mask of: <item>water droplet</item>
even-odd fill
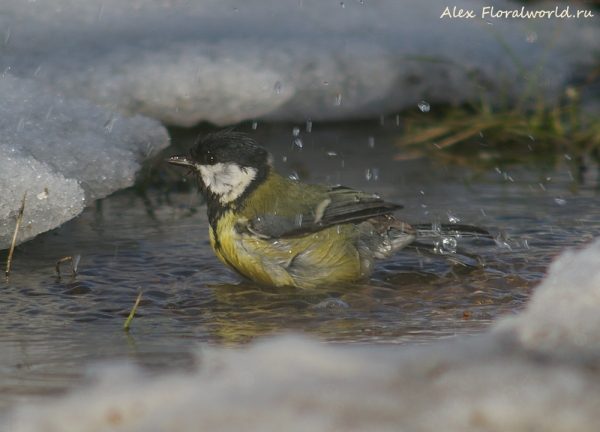
[[[76,272],[77,272],[78,267],[81,257],[82,256],[78,254],[73,257],[73,271]]]
[[[530,32],[526,34],[525,41],[529,43],[534,43],[537,39],[537,33],[535,32]]]
[[[299,227],[302,225],[303,214],[297,214],[295,218],[295,225]]]
[[[283,156],[282,159],[283,162],[286,162],[287,161],[287,157],[285,156]]]
[[[454,213],[449,210],[447,212],[448,218],[450,223],[455,223],[460,222],[460,218],[457,217]]]
[[[326,155],[331,156],[337,156],[337,153],[334,151],[330,151],[326,153],[328,154]]]
[[[502,173],[500,169],[498,168],[500,167],[495,167],[495,171],[500,174]]]
[[[310,133],[312,130],[312,121],[308,120],[306,123],[306,132]]]
[[[509,244],[506,236],[504,233],[500,233],[494,240],[497,246],[501,249],[512,249]]]
[[[274,89],[278,95],[279,94],[280,94],[282,86],[281,81],[277,81],[275,84]]]
[[[378,199],[380,198],[380,194],[376,193],[373,193],[373,197]]]
[[[480,130],[479,133],[479,134],[481,138],[483,138],[483,134]]]
[[[252,129],[255,130],[257,129],[257,124],[258,124],[255,120],[252,124]]]
[[[294,127],[292,132],[293,134],[293,136],[298,136],[300,132],[300,128],[298,127]]]
[[[418,105],[419,109],[423,112],[429,112],[430,110],[430,105],[426,101],[422,101],[418,103]]]
[[[373,180],[377,181],[378,179],[379,169],[377,168],[373,168]]]
[[[303,143],[301,139],[300,138],[296,138],[298,139],[295,139],[294,144],[300,148],[304,147],[303,146]]]
[[[359,196],[354,195],[356,196],[354,196],[354,201],[359,202],[360,200]]]
[[[374,148],[375,144],[375,138],[371,136],[369,137],[368,138],[368,144],[370,148]]]
[[[297,173],[297,172],[293,171],[295,172],[291,172],[293,173],[289,175],[289,177],[290,179],[295,181],[299,181],[299,177]]]
[[[447,237],[442,240],[442,245],[444,252],[454,254],[452,253],[456,253],[457,243],[456,239],[451,237]]]
[[[369,169],[367,169],[365,175],[367,181],[371,180],[372,176],[371,170]]]
[[[112,117],[102,126],[110,132],[112,132],[114,125],[118,118]]]
[[[545,191],[546,190],[543,184],[541,183],[539,183],[540,188]]]
[[[5,68],[5,69],[2,74],[2,76],[6,76],[6,75],[11,68],[9,67]]]
[[[341,232],[341,225],[337,224],[339,225],[336,225],[336,230],[337,234],[340,234]]]
[[[487,21],[485,22],[489,25],[493,25],[491,21]]]
[[[567,203],[565,199],[561,198],[563,197],[559,195],[555,198],[555,201],[558,205],[563,206]]]
[[[570,161],[571,159],[572,158],[568,155],[566,154],[564,155],[565,159],[566,159]]]
[[[335,96],[333,101],[333,105],[336,106],[340,106],[341,104],[342,99],[342,95],[340,94],[336,96]]]

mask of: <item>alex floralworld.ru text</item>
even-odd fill
[[[591,10],[581,10],[571,13],[569,5],[563,8],[556,7],[552,10],[535,10],[537,11],[526,10],[524,6],[520,9],[508,10],[497,10],[492,6],[487,6],[482,8],[481,14],[480,18],[546,18],[588,18],[595,17]],[[440,18],[476,18],[477,16],[474,10],[457,9],[455,5],[454,8],[446,7]]]

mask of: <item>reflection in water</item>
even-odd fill
[[[158,372],[168,369],[194,367],[191,351],[199,343],[238,345],[259,336],[288,331],[304,332],[327,341],[349,343],[419,343],[483,331],[498,315],[515,313],[523,307],[533,286],[541,279],[550,260],[566,247],[579,245],[591,239],[600,224],[596,208],[600,202],[592,186],[582,185],[575,194],[569,193],[570,175],[560,171],[546,176],[543,189],[539,187],[539,173],[514,169],[508,180],[494,170],[474,177],[468,169],[437,165],[425,160],[402,162],[392,161],[394,136],[364,124],[356,127],[330,127],[304,134],[303,147],[292,146],[292,127],[265,125],[251,133],[274,154],[278,170],[284,175],[299,172],[305,181],[339,183],[381,195],[385,199],[406,206],[399,215],[408,222],[451,222],[451,218],[491,229],[501,241],[459,238],[456,245],[485,260],[485,267],[455,265],[424,255],[402,253],[378,264],[370,282],[352,285],[343,284],[306,290],[265,287],[242,281],[220,263],[209,246],[205,210],[191,180],[166,194],[166,180],[151,189],[123,191],[104,200],[64,226],[18,247],[13,258],[10,284],[0,283],[0,408],[14,401],[59,392],[76,384],[90,363],[124,357]],[[78,277],[57,280],[53,270],[57,259],[80,254]],[[144,294],[128,333],[121,330],[141,286]],[[378,179],[364,177],[365,169],[377,168]],[[377,146],[369,146],[369,137],[376,137]],[[7,251],[0,251],[0,261],[6,261]],[[554,199],[560,195],[565,202],[559,205]]]

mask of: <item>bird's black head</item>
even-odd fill
[[[241,167],[250,167],[259,170],[263,167],[270,164],[269,156],[268,152],[257,144],[255,140],[251,138],[246,134],[229,129],[220,131],[209,134],[203,138],[200,136],[190,151],[190,157],[194,163],[202,165],[214,165],[218,163],[234,163]]]
[[[226,208],[242,202],[256,187],[265,181],[272,166],[272,159],[268,152],[257,144],[255,140],[243,133],[227,129],[222,131],[215,132],[199,138],[191,149],[188,157],[177,156],[166,160],[170,163],[188,168],[195,173],[198,179],[200,188],[207,200],[210,214],[210,207]]]

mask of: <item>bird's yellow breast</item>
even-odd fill
[[[355,226],[351,224],[344,224],[330,227],[318,232],[299,237],[280,239],[266,239],[255,236],[243,229],[247,219],[235,215],[230,211],[224,214],[210,230],[210,242],[216,254],[223,263],[233,270],[258,283],[278,286],[287,285],[305,288],[341,281],[352,282],[367,276],[356,246],[355,241],[358,234]]]

